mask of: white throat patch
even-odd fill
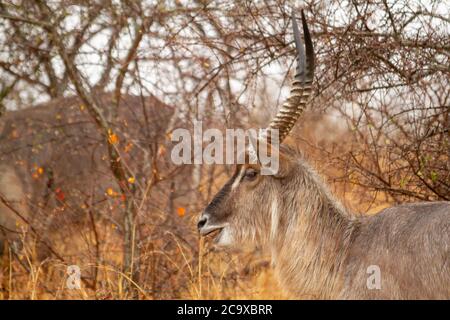
[[[272,199],[271,210],[271,228],[270,237],[271,239],[275,239],[277,233],[279,217],[278,202],[277,198],[275,196],[273,200]]]

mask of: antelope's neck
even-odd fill
[[[284,217],[289,223],[281,223],[279,231],[282,236],[272,241],[272,258],[275,269],[284,289],[298,298],[311,299],[321,298],[325,299],[338,297],[343,284],[343,265],[347,252],[349,238],[352,232],[353,220],[346,210],[331,194],[315,174],[311,172],[312,176],[302,177],[304,186],[297,188],[298,194],[293,198],[284,203],[284,212],[292,211],[296,218]]]

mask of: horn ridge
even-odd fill
[[[294,13],[292,13],[292,20],[294,35],[294,40],[296,47],[296,54],[297,66],[294,78],[291,84],[291,90],[289,96],[279,109],[279,111],[269,124],[269,129],[279,129],[279,140],[281,143],[289,133],[306,107],[307,103],[312,92],[312,86],[315,66],[313,45],[303,10],[301,10],[303,36],[305,44],[302,43],[298,26]]]

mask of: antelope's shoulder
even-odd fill
[[[448,298],[448,284],[450,280],[449,273],[442,270],[449,269],[450,253],[450,202],[430,202],[405,204],[385,209],[374,215],[361,218],[357,220],[349,241],[348,250],[344,264],[344,297],[374,299],[391,299]],[[366,286],[370,266],[376,266],[381,270],[382,280],[382,290],[368,290]]]
[[[387,208],[371,216],[360,218],[354,236],[368,247],[372,246],[382,247],[383,242],[388,247],[402,247],[415,245],[419,248],[424,245],[423,240],[435,242],[433,239],[439,241],[450,241],[450,202],[441,201],[435,202],[409,203]]]
[[[450,201],[438,201],[434,202],[429,202],[407,203],[396,206],[391,207],[384,209],[375,215],[386,214],[422,214],[445,215],[450,215]]]

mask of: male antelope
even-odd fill
[[[450,202],[435,202],[406,204],[386,209],[373,216],[361,217],[353,216],[337,201],[306,162],[282,144],[280,148],[280,160],[278,173],[274,175],[260,175],[260,165],[248,164],[238,165],[233,176],[218,193],[204,211],[198,223],[199,233],[204,236],[217,230],[216,243],[223,246],[235,246],[245,243],[256,243],[266,247],[271,251],[273,265],[284,289],[296,297],[335,299],[450,299]],[[304,109],[311,91],[314,69],[314,56],[312,44],[305,18],[302,11],[303,31],[306,51],[302,46],[297,25],[293,17],[293,22],[298,64],[291,94],[270,124],[269,128],[278,129],[281,142],[288,134]],[[373,270],[379,271],[380,284],[374,287],[367,284]]]

